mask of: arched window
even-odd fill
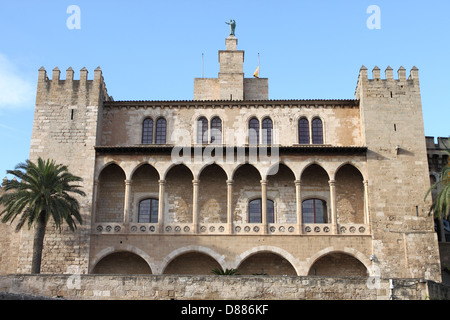
[[[312,143],[315,144],[323,144],[323,127],[322,122],[320,118],[314,118],[312,122]]]
[[[312,198],[314,199],[307,199],[302,202],[302,215],[303,223],[328,223],[327,206],[325,200],[318,199]]]
[[[204,144],[208,143],[208,120],[204,117],[202,117],[197,120],[197,143],[201,143]]]
[[[163,118],[159,118],[156,123],[156,138],[155,143],[158,144],[165,144],[166,142],[166,134],[167,124],[165,119]]]
[[[259,199],[255,199],[249,202],[249,223],[262,223],[262,200],[260,197]],[[270,223],[274,223],[274,203],[273,201],[268,199],[267,202],[267,222]]]
[[[272,144],[273,136],[273,123],[271,119],[269,118],[265,118],[262,123],[262,143],[265,144],[269,145]]]
[[[309,123],[307,119],[305,118],[301,118],[298,123],[299,145],[300,144],[308,144],[310,143],[309,132]]]
[[[258,145],[259,143],[259,120],[255,118],[252,118],[249,122],[249,144],[254,145]]]
[[[158,199],[148,198],[150,199],[145,199],[141,201],[140,201],[139,205],[138,222],[141,223],[157,223],[158,221],[158,209],[159,203]]]
[[[211,143],[215,143],[218,144],[222,143],[222,123],[220,118],[218,117],[214,117],[211,121]]]
[[[142,144],[152,144],[153,142],[153,120],[150,118],[146,118],[143,123],[142,138]]]

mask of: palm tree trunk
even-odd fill
[[[46,215],[44,210],[38,218],[36,224],[33,246],[32,266],[31,273],[34,274],[40,274],[41,262],[43,248],[43,244],[45,233],[46,224],[45,221],[45,217]]]

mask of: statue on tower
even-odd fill
[[[230,19],[230,22],[224,22],[229,25],[230,25],[230,36],[235,36],[235,30],[236,24],[235,20]]]

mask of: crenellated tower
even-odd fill
[[[418,69],[413,66],[407,79],[405,68],[401,67],[397,70],[398,77],[394,79],[392,67],[387,67],[385,71],[385,79],[381,79],[380,68],[374,67],[372,71],[372,79],[368,78],[367,68],[363,66],[360,70],[355,96],[360,103],[360,112],[362,141],[368,149],[367,154],[368,185],[370,197],[369,209],[373,235],[373,252],[382,277],[405,277],[428,278],[430,274],[439,274],[439,254],[437,246],[431,246],[436,240],[432,218],[428,214],[429,202],[424,200],[427,191],[430,185],[429,180],[426,148],[423,121]]]
[[[88,80],[88,72],[86,68],[81,69],[79,80],[74,80],[74,72],[72,68],[67,68],[65,80],[60,79],[60,71],[57,67],[53,69],[51,80],[47,75],[46,69],[39,68],[35,111],[29,156],[31,161],[36,161],[39,156],[45,159],[52,159],[59,163],[66,165],[71,173],[84,178],[83,189],[87,196],[80,200],[83,223],[75,233],[68,231],[67,235],[61,236],[50,227],[46,235],[44,246],[42,272],[66,272],[67,270],[53,270],[54,266],[62,265],[56,261],[63,259],[67,261],[67,265],[72,265],[77,267],[80,273],[87,272],[89,243],[90,217],[94,182],[95,150],[100,128],[103,102],[109,100],[101,69],[95,69],[93,79]],[[23,231],[19,260],[20,272],[29,272],[31,264],[32,240],[32,232]]]

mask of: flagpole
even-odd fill
[[[258,52],[258,64],[259,78],[261,76],[260,67],[260,55]]]
[[[202,78],[204,78],[204,53],[202,53]]]

